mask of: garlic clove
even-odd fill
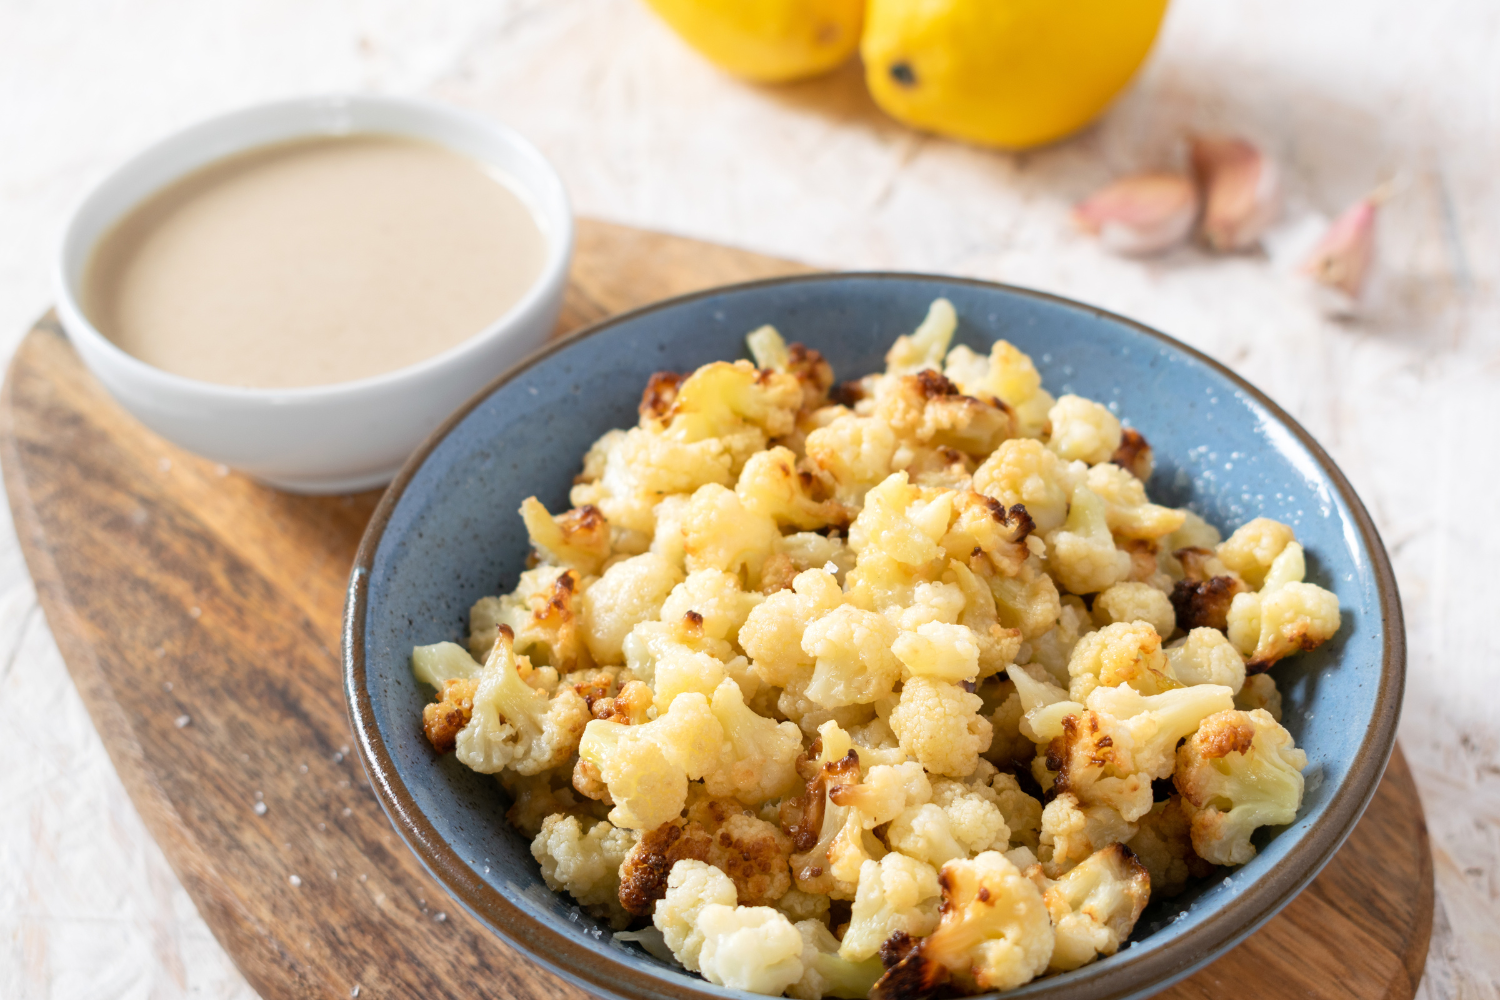
[[[1336,290],[1353,299],[1360,297],[1374,259],[1377,200],[1369,196],[1358,201],[1337,218],[1301,265],[1300,270],[1320,285]]]
[[[1190,232],[1198,213],[1199,201],[1196,187],[1188,177],[1172,174],[1142,174],[1116,180],[1077,205],[1073,211],[1074,222],[1084,231],[1098,236],[1102,244],[1113,251],[1125,254],[1142,255],[1160,252],[1184,240]]]
[[[1256,245],[1277,214],[1280,201],[1279,172],[1274,161],[1245,139],[1226,136],[1203,136],[1192,139],[1191,159],[1194,174],[1204,191],[1204,207],[1201,230],[1209,248],[1220,251],[1246,250]]]

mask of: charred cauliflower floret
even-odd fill
[[[623,861],[635,842],[636,834],[632,831],[617,829],[604,820],[594,823],[586,828],[575,815],[554,814],[546,819],[531,846],[531,854],[539,862],[544,880],[553,891],[566,891],[585,909],[606,920],[617,930],[627,926],[631,917],[619,903],[619,872]]]
[[[1242,865],[1257,853],[1249,838],[1257,827],[1286,825],[1294,820],[1302,798],[1307,755],[1293,745],[1292,736],[1263,709],[1250,712],[1228,710],[1209,717],[1178,751],[1174,780],[1190,818],[1193,847],[1199,856],[1214,864]]]
[[[623,663],[623,644],[626,637],[638,623],[655,619],[668,596],[684,577],[679,567],[657,554],[649,552],[615,562],[582,594],[581,611],[583,636],[594,661],[603,664]]]
[[[977,766],[979,753],[988,748],[992,733],[990,723],[978,714],[983,700],[958,685],[914,675],[902,687],[899,700],[888,720],[904,751],[917,760],[932,774],[966,778]]]
[[[1259,592],[1240,593],[1234,599],[1228,614],[1228,637],[1247,660],[1246,670],[1253,673],[1261,672],[1287,655],[1315,648],[1332,637],[1342,624],[1337,596],[1317,585],[1304,582],[1305,564],[1302,546],[1290,541],[1272,562]]]
[[[1190,819],[1179,796],[1173,795],[1169,799],[1154,804],[1151,811],[1139,819],[1137,832],[1126,844],[1149,872],[1151,896],[1167,898],[1181,894],[1190,878],[1210,876],[1215,868],[1196,854],[1191,843]]]
[[[1228,626],[1228,613],[1235,596],[1249,589],[1244,581],[1224,565],[1210,550],[1200,547],[1187,547],[1174,550],[1173,557],[1181,576],[1174,584],[1170,597],[1175,613],[1177,626],[1185,632],[1203,627],[1225,631]]]
[[[1154,459],[1153,450],[1140,431],[1124,426],[1120,445],[1111,459],[1111,463],[1127,470],[1143,483],[1149,480],[1154,468]]]
[[[1126,845],[1117,843],[1096,852],[1056,880],[1045,879],[1039,868],[1034,870],[1043,891],[1043,899],[1055,929],[1055,944],[1048,969],[1060,972],[1076,969],[1102,955],[1113,955],[1129,935],[1150,897],[1151,881],[1148,871]]]
[[[598,508],[588,505],[572,509],[556,516],[551,515],[542,503],[534,495],[523,502],[519,511],[534,549],[549,563],[574,569],[584,576],[596,575],[611,553],[611,537],[610,526]]]
[[[525,656],[536,666],[550,666],[562,671],[588,665],[588,655],[580,622],[580,594],[582,579],[576,570],[543,565],[522,574],[515,592],[498,598],[483,598],[471,608],[469,647],[471,655],[481,661],[487,658],[501,624],[511,629],[515,654]]]
[[[1071,493],[1083,476],[1082,467],[1072,468],[1038,441],[1023,438],[1005,441],[977,468],[973,476],[973,489],[994,499],[1008,509],[1018,504],[1023,506],[1033,521],[1037,532],[1044,534],[1061,528],[1067,519]]]
[[[651,534],[655,526],[655,507],[663,498],[676,494],[689,494],[709,482],[727,486],[733,482],[734,455],[722,440],[711,438],[689,440],[638,427],[605,435],[596,445],[600,456],[585,460],[586,474],[591,465],[599,470],[596,478],[573,486],[569,499],[576,506],[595,505],[613,526]]]
[[[797,379],[803,390],[800,411],[805,412],[816,410],[827,403],[828,393],[833,384],[834,377],[832,368],[820,353],[799,343],[787,344],[773,326],[765,325],[747,335],[746,342],[757,367],[790,374]]]
[[[879,861],[870,860],[862,864],[849,924],[837,951],[844,959],[862,961],[876,955],[885,941],[898,931],[916,938],[924,937],[937,926],[941,890],[936,867],[899,853],[889,853]]]
[[[1065,395],[1059,398],[1048,414],[1051,428],[1047,443],[1049,448],[1066,461],[1082,461],[1090,465],[1107,462],[1120,446],[1122,430],[1119,420],[1104,406],[1075,395]]]
[[[994,344],[988,357],[977,354],[962,344],[949,351],[944,374],[967,394],[981,398],[992,397],[1004,403],[1016,419],[1016,434],[1029,439],[1043,436],[1054,399],[1041,385],[1041,377],[1030,358],[1007,341],[1001,340]]]
[[[1160,636],[1170,636],[1176,627],[1176,614],[1167,594],[1145,583],[1123,581],[1108,588],[1095,597],[1092,614],[1094,619],[1101,627],[1123,622],[1144,621],[1151,625]]]
[[[805,530],[820,529],[832,524],[846,523],[847,515],[844,506],[830,497],[817,497],[821,484],[812,473],[798,468],[797,456],[788,448],[778,446],[755,454],[746,462],[735,487],[735,491],[746,509],[755,515],[769,518],[779,526]]]
[[[955,385],[936,370],[925,369],[914,374],[897,376],[885,383],[878,394],[873,415],[892,429],[904,443],[938,450],[949,449],[977,458],[986,456],[1013,432],[1012,421],[1007,411],[994,403],[962,394]]]
[[[803,937],[802,978],[786,989],[786,995],[801,1000],[817,1000],[826,996],[862,1000],[867,997],[874,984],[884,973],[884,967],[879,958],[873,955],[860,961],[852,961],[841,954],[841,943],[821,920],[805,919],[793,924]]]
[[[704,861],[730,877],[737,891],[737,898],[747,905],[772,904],[784,896],[792,886],[788,860],[792,843],[777,827],[745,811],[744,807],[732,799],[706,798],[689,807],[687,821],[672,821],[643,834],[619,867],[619,904],[630,914],[647,915],[666,892],[668,875],[679,860]]]
[[[939,926],[877,983],[873,996],[888,997],[934,992],[926,983],[939,983],[948,976],[965,992],[1003,991],[1025,984],[1048,968],[1054,946],[1054,931],[1040,890],[1003,855],[992,850],[969,860],[952,861],[943,867],[939,877],[944,899]]]
[[[506,769],[533,775],[565,763],[575,750],[589,717],[587,702],[570,687],[561,687],[554,696],[527,684],[520,675],[508,628],[500,628],[471,700],[471,720],[456,734],[455,752],[465,765],[481,773],[493,773]]]

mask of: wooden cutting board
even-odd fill
[[[339,640],[347,572],[378,492],[325,499],[284,495],[179,450],[143,428],[117,406],[84,369],[50,314],[26,338],[11,364],[0,404],[0,461],[25,556],[65,661],[130,795],[216,937],[263,997],[577,998],[583,994],[500,943],[450,901],[388,825],[356,762],[340,689]],[[1423,969],[1433,912],[1433,875],[1423,816],[1411,775],[1398,749],[1366,817],[1313,885],[1248,941],[1164,995],[1175,998],[1410,1000]],[[559,330],[568,330],[650,301],[717,284],[808,270],[804,266],[710,244],[581,219],[576,260]]]

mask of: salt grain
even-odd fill
[[[317,825],[318,831],[326,831],[326,824],[320,821]]]
[[[254,804],[253,811],[258,816],[263,816],[267,813],[268,807],[263,801],[258,801]]]
[[[289,877],[289,883],[294,887],[300,887],[302,883],[300,877],[294,874]]]
[[[361,991],[361,987],[357,984],[351,988],[350,995],[352,998],[356,998],[360,996]]]
[[[179,716],[173,721],[176,728],[181,729],[190,724],[191,720],[189,715],[185,714]]]
[[[338,763],[342,763],[344,759],[344,754],[341,752],[333,754],[333,760],[336,764]]]
[[[434,917],[434,921],[441,923],[447,921],[447,916],[445,912],[438,912]]]
[[[352,809],[346,806],[342,811],[342,816],[346,818],[352,815]]]
[[[163,683],[162,687],[164,692],[171,692],[173,689],[173,683],[169,681]]]
[[[163,458],[159,460],[158,465],[159,470],[164,473],[170,471],[172,464],[171,460],[167,458]]]
[[[224,477],[228,475],[230,470],[227,465],[222,464],[218,464],[215,469],[216,474],[221,477]]]
[[[306,774],[309,770],[307,764],[302,764],[299,768],[300,773]]]
[[[359,881],[363,883],[367,881],[367,875],[362,873],[359,877]]]
[[[201,608],[197,606],[194,606],[189,609],[190,616],[196,619],[201,617],[202,612]]]

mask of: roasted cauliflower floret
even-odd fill
[[[1189,816],[1183,807],[1180,796],[1174,795],[1168,799],[1154,804],[1151,811],[1140,818],[1137,833],[1126,844],[1149,872],[1151,897],[1172,897],[1181,893],[1191,877],[1205,877],[1213,872],[1213,866],[1198,856],[1192,847]]]
[[[835,498],[844,504],[861,505],[867,492],[891,474],[893,458],[898,446],[898,439],[890,427],[875,418],[843,414],[826,425],[808,433],[803,447],[808,460],[835,483]]]
[[[1126,843],[1137,834],[1137,824],[1125,821],[1115,809],[1106,805],[1080,806],[1077,797],[1070,792],[1060,794],[1045,806],[1042,813],[1038,854],[1042,868],[1049,878],[1057,878],[1097,851],[1115,843]]]
[[[1106,519],[1106,508],[1103,500],[1087,486],[1080,485],[1073,490],[1067,516],[1061,528],[1046,536],[1049,566],[1062,588],[1074,594],[1097,593],[1128,577],[1132,567],[1130,554],[1116,547]]]
[[[967,786],[956,781],[940,779],[932,785],[932,801],[909,808],[890,822],[886,838],[892,848],[937,867],[955,858],[966,858],[987,850],[1007,851],[1010,843],[1010,832],[1000,807],[998,794],[982,781]]]
[[[1055,944],[1049,965],[1050,970],[1062,972],[1076,969],[1102,955],[1113,955],[1128,937],[1150,897],[1151,881],[1147,870],[1126,845],[1117,843],[1096,852],[1055,881],[1041,878],[1044,901],[1055,930]]]
[[[1176,626],[1176,613],[1167,595],[1161,591],[1144,583],[1134,582],[1116,583],[1099,594],[1095,599],[1092,613],[1095,621],[1101,626],[1124,622],[1144,621],[1151,625],[1160,636],[1171,636]]]
[[[581,595],[581,611],[583,636],[594,661],[601,664],[618,664],[623,662],[623,644],[626,637],[637,624],[657,618],[669,594],[684,579],[681,570],[670,561],[657,554],[650,552],[615,562]]]
[[[1074,647],[1068,665],[1070,680],[1068,689],[1071,700],[1082,703],[1096,687],[1111,687],[1125,682],[1145,694],[1154,694],[1181,686],[1171,673],[1171,668],[1161,648],[1161,638],[1149,623],[1141,621],[1115,623],[1083,636]]]
[[[888,649],[910,675],[954,683],[976,680],[979,673],[979,646],[972,631],[965,626],[934,621],[919,625],[915,630],[900,632],[889,645]]]
[[[952,491],[921,488],[911,484],[905,472],[897,472],[888,477],[866,495],[864,507],[850,528],[849,545],[862,558],[872,550],[909,567],[924,566],[943,555],[938,542],[947,532],[952,512],[954,496]]]
[[[801,643],[804,653],[814,658],[813,674],[805,690],[807,697],[824,707],[832,709],[857,704],[870,704],[890,694],[903,671],[897,648],[902,634],[884,615],[842,604],[806,626]]]
[[[1071,493],[1083,476],[1081,465],[1074,469],[1038,441],[1027,439],[1012,439],[1001,444],[976,470],[973,476],[973,489],[996,500],[1007,509],[1017,504],[1023,505],[1039,533],[1048,533],[1061,528],[1067,518]]]
[[[1282,697],[1274,680],[1269,673],[1248,676],[1235,698],[1235,708],[1245,711],[1264,709],[1279,723],[1282,719]]]
[[[1295,542],[1294,532],[1289,526],[1265,517],[1259,517],[1243,525],[1216,548],[1216,555],[1223,565],[1243,579],[1251,588],[1260,589],[1274,561],[1288,545]]]
[[[716,438],[686,440],[639,427],[623,432],[610,432],[595,446],[602,451],[602,462],[591,454],[584,468],[603,466],[597,479],[574,485],[569,500],[576,506],[596,505],[613,526],[651,534],[655,525],[655,506],[665,497],[677,494],[689,494],[707,483],[732,484],[734,457],[724,442]]]
[[[1105,503],[1106,521],[1111,531],[1121,538],[1153,541],[1169,535],[1182,527],[1186,519],[1186,512],[1150,503],[1142,481],[1116,464],[1107,462],[1093,466],[1088,472],[1086,483]]]
[[[725,737],[724,729],[704,696],[695,692],[677,696],[666,711],[649,723],[628,726],[599,719],[588,723],[577,747],[580,757],[596,767],[615,804],[609,819],[616,827],[649,831],[677,817],[685,806],[688,779],[698,779],[721,766]]]
[[[988,748],[992,734],[990,723],[978,714],[983,700],[960,686],[919,676],[914,676],[903,685],[898,702],[887,721],[899,740],[902,750],[920,762],[932,774],[966,778],[977,766],[979,753]]]
[[[757,368],[774,370],[791,374],[802,385],[803,395],[800,409],[805,412],[815,410],[826,403],[828,391],[832,386],[834,377],[832,368],[820,353],[799,343],[787,344],[774,327],[765,325],[747,335],[746,342]]]
[[[907,446],[922,446],[939,451],[950,449],[977,459],[986,456],[1013,431],[1009,413],[993,403],[961,394],[956,386],[936,370],[926,369],[913,374],[898,376],[886,382],[877,397],[873,416],[891,428]],[[895,463],[902,465],[899,448]]]
[[[991,850],[971,860],[954,860],[943,867],[939,877],[944,900],[939,926],[920,945],[886,973],[873,996],[902,996],[898,983],[941,980],[930,965],[947,972],[961,989],[972,992],[1003,991],[1022,985],[1047,969],[1054,948],[1054,933],[1041,891],[1002,854]],[[932,990],[910,989],[912,993],[926,993]]]
[[[791,858],[792,872],[798,888],[805,892],[825,893],[836,899],[853,899],[863,854],[883,850],[873,836],[863,829],[859,812],[851,806],[839,805],[836,798],[839,787],[857,785],[861,776],[858,754],[851,748],[842,758],[823,760],[800,796],[782,803],[782,826],[791,838],[796,851]]]
[[[841,957],[853,961],[861,961],[875,956],[884,942],[899,930],[915,938],[927,936],[937,925],[941,891],[936,868],[919,860],[897,853],[889,853],[879,861],[867,861],[862,864],[849,924],[838,950]]]
[[[786,989],[786,995],[800,1000],[817,1000],[825,996],[864,1000],[875,983],[884,973],[884,966],[878,957],[872,956],[859,961],[850,960],[841,954],[841,944],[821,920],[805,919],[793,924],[803,937],[803,977]]]
[[[1090,465],[1108,462],[1121,444],[1121,426],[1119,420],[1104,406],[1075,395],[1065,395],[1059,398],[1048,414],[1051,429],[1048,438],[1048,447],[1066,461],[1082,461]]]
[[[1090,612],[1081,599],[1074,595],[1068,595],[1061,599],[1055,625],[1031,641],[1031,663],[1043,666],[1057,683],[1066,685],[1070,682],[1068,666],[1073,652],[1080,638],[1095,629]]]
[[[617,930],[626,928],[631,918],[619,901],[619,870],[637,835],[632,831],[618,829],[605,821],[595,822],[586,829],[577,816],[561,814],[548,816],[531,845],[531,854],[539,862],[544,880],[552,891],[567,891],[585,909],[606,920]]]
[[[932,787],[921,764],[913,761],[899,764],[881,764],[868,767],[859,783],[839,785],[831,790],[831,799],[836,805],[852,807],[860,812],[864,829],[872,829],[890,822],[907,809],[931,801]]]
[[[1174,780],[1190,818],[1193,847],[1199,856],[1214,864],[1242,865],[1257,853],[1249,838],[1257,827],[1286,825],[1294,820],[1302,798],[1307,754],[1294,746],[1292,736],[1263,709],[1250,712],[1228,710],[1209,717],[1178,751]]]
[[[1133,428],[1123,427],[1120,445],[1111,459],[1111,463],[1127,470],[1143,483],[1149,480],[1154,468],[1154,459],[1153,450],[1143,435]]]
[[[1052,577],[1048,575],[1041,560],[1033,554],[1023,565],[1017,575],[1010,577],[994,574],[985,574],[983,578],[991,591],[999,624],[1005,628],[1019,630],[1023,640],[1030,641],[1045,635],[1058,622],[1062,609],[1062,599]]]
[[[512,631],[514,651],[537,666],[551,666],[562,672],[589,665],[583,630],[580,626],[580,592],[583,580],[576,570],[543,565],[522,574],[515,591],[508,595],[482,598],[470,609],[469,651],[477,660],[487,659],[500,625],[504,625]]]
[[[985,558],[994,572],[1006,576],[1016,576],[1032,552],[1025,542],[1035,526],[1024,505],[1016,504],[1008,510],[993,498],[971,490],[957,492],[954,500],[953,521],[940,543],[951,558],[966,562],[978,558]]]
[[[445,753],[455,750],[457,737],[460,731],[471,721],[474,696],[480,683],[477,678],[463,679],[455,678],[444,682],[438,694],[438,698],[423,708],[423,730],[436,752]]]
[[[704,635],[712,639],[734,642],[748,615],[764,599],[760,593],[743,591],[738,575],[714,569],[702,569],[690,574],[673,588],[661,606],[660,619],[665,622],[679,622],[690,612],[696,612]]]
[[[815,659],[814,655],[805,651],[802,644],[804,633],[809,624],[842,604],[844,596],[836,577],[822,569],[810,569],[798,575],[789,589],[772,594],[749,612],[738,634],[740,644],[752,661],[753,670],[763,682],[778,687],[785,687],[800,674],[810,675]]]
[[[923,321],[912,334],[899,336],[886,354],[887,373],[894,375],[916,372],[925,369],[940,371],[958,322],[956,311],[947,299],[939,298],[932,302]]]
[[[725,679],[714,692],[711,705],[713,715],[722,728],[724,741],[717,766],[703,775],[705,786],[711,795],[734,797],[751,807],[793,791],[799,781],[794,764],[802,749],[801,731],[795,723],[776,721],[757,714],[746,705],[739,687],[733,679]]]
[[[690,574],[699,570],[709,569],[737,573],[744,572],[753,585],[758,580],[762,564],[778,545],[780,534],[771,518],[748,510],[735,492],[717,484],[708,484],[696,490],[682,516],[686,568]]]
[[[1053,397],[1041,387],[1041,378],[1031,358],[1006,341],[1000,340],[994,344],[988,357],[977,354],[962,344],[949,351],[944,374],[967,394],[981,398],[993,397],[1005,404],[1015,417],[1017,434],[1029,438],[1041,438],[1047,425],[1049,412],[1055,403]]]
[[[1261,590],[1236,595],[1228,612],[1228,635],[1230,640],[1247,659],[1246,670],[1257,674],[1291,653],[1316,648],[1335,634],[1342,623],[1337,596],[1316,585],[1303,582],[1305,567],[1302,546],[1290,541],[1278,555],[1267,572]]]
[[[472,697],[470,721],[456,735],[455,752],[463,764],[480,773],[494,773],[507,768],[523,774],[536,774],[565,763],[576,748],[590,714],[585,700],[569,687],[562,687],[552,696],[527,684],[521,677],[508,628],[499,628],[497,636]]]
[[[819,529],[831,524],[841,524],[847,522],[847,514],[842,504],[830,498],[817,498],[819,483],[812,473],[798,470],[797,457],[790,449],[778,446],[751,456],[741,472],[735,490],[745,508],[753,514],[769,518],[780,526],[804,530]]]
[[[520,513],[533,546],[546,562],[575,569],[584,576],[596,575],[611,552],[611,537],[610,526],[598,508],[588,505],[572,509],[554,517],[533,495],[522,502]]]
[[[734,884],[727,875],[705,862],[693,860],[678,860],[669,871],[665,894],[656,905],[653,915],[653,923],[662,933],[668,947],[679,962],[690,971],[701,972],[699,961],[706,933],[701,923],[701,912],[708,906],[734,907],[738,901]]]
[[[1022,790],[1016,777],[1000,771],[990,779],[990,786],[994,793],[1003,818],[1010,832],[1011,845],[1025,847],[1034,851],[1039,847],[1039,837],[1043,806],[1040,801]]]
[[[1222,632],[1209,628],[1195,628],[1185,638],[1166,647],[1164,652],[1173,677],[1185,685],[1214,684],[1229,687],[1237,696],[1244,685],[1246,677],[1244,660]]]

